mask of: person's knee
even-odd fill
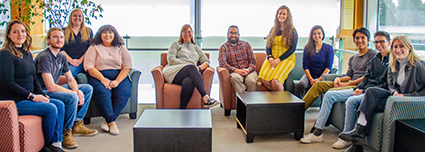
[[[84,94],[88,93],[92,93],[93,91],[93,87],[89,84],[79,84],[78,86],[80,91],[81,90]]]
[[[243,82],[243,77],[240,75],[236,73],[232,73],[230,78],[231,80],[231,82]]]

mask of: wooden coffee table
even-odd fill
[[[263,134],[276,134],[293,132],[296,140],[302,138],[304,131],[304,102],[294,95],[287,91],[277,91],[275,92],[247,92],[237,93],[237,113],[236,115],[237,127],[242,129],[246,136],[246,142],[251,143],[254,139],[254,135]]]

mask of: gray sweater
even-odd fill
[[[177,74],[184,66],[189,65],[195,65],[195,66],[199,63],[206,63],[210,64],[209,60],[202,50],[201,49],[201,48],[194,44],[189,42],[185,42],[181,44],[180,45],[177,41],[172,43],[168,51],[167,58],[168,64],[164,67],[163,72],[164,77],[166,82],[171,84]]]

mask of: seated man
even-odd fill
[[[338,137],[344,140],[353,142],[353,146],[350,147],[350,151],[361,151],[364,146],[369,147],[365,137],[368,135],[372,125],[373,117],[376,113],[384,112],[388,96],[425,96],[425,62],[418,57],[416,54],[411,41],[407,36],[403,35],[394,37],[391,44],[391,56],[387,73],[387,78],[388,88],[370,87],[365,91],[364,97],[358,109],[359,118],[355,127],[351,132],[341,132]]]
[[[221,46],[219,52],[219,61],[220,67],[226,68],[231,74],[231,83],[235,91],[235,92],[252,91],[256,91],[257,87],[257,82],[258,76],[255,71],[256,65],[256,60],[253,51],[251,47],[247,42],[239,40],[239,30],[237,26],[233,25],[228,28],[228,41]]]
[[[388,65],[389,58],[388,57],[390,50],[389,48],[391,43],[389,34],[387,32],[379,31],[374,34],[374,41],[375,47],[379,52],[368,64],[366,73],[363,80],[358,84],[356,88],[352,89],[338,90],[331,90],[326,93],[320,110],[318,119],[313,129],[313,134],[301,139],[301,142],[305,143],[318,142],[322,142],[324,139],[318,140],[313,140],[313,138],[322,137],[321,134],[322,131],[331,111],[332,107],[335,102],[346,102],[346,111],[344,128],[343,132],[351,131],[354,127],[356,111],[357,107],[360,103],[363,98],[363,93],[365,89],[376,86],[381,87],[387,87],[386,78],[386,72]],[[351,142],[345,142],[344,140],[338,139],[339,140],[332,145],[335,149],[345,148],[351,145]],[[317,136],[317,134],[321,136]]]
[[[35,60],[37,76],[45,92],[49,97],[61,100],[65,105],[64,131],[63,132],[63,146],[69,149],[76,148],[78,145],[74,139],[72,133],[90,136],[97,134],[99,132],[94,129],[89,129],[85,127],[82,121],[88,109],[92,95],[93,90],[91,86],[87,84],[83,84],[77,85],[77,83],[69,69],[69,65],[64,54],[60,53],[60,50],[64,44],[64,32],[59,28],[53,28],[48,31],[46,40],[49,46],[47,49],[39,53]],[[62,74],[66,77],[67,84],[61,86],[57,84]],[[77,103],[82,107],[77,113]]]
[[[333,81],[320,81],[315,83],[303,98],[303,101],[305,101],[305,110],[323,93],[327,92],[329,89],[334,88],[337,90],[351,89],[353,88],[362,81],[366,72],[367,63],[374,57],[376,56],[377,52],[374,50],[368,48],[369,41],[370,37],[370,33],[368,29],[361,27],[363,28],[356,29],[353,33],[353,40],[355,44],[358,49],[359,53],[351,57],[350,58],[348,64],[348,69],[345,77],[337,78]],[[348,81],[352,79],[354,81]]]

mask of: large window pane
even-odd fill
[[[264,38],[268,35],[270,30],[274,23],[274,20],[277,9],[282,5],[286,5],[290,8],[293,18],[293,22],[300,38],[298,48],[302,48],[305,44],[311,28],[315,25],[322,25],[325,31],[326,37],[330,37],[335,36],[339,23],[339,0],[303,0],[293,1],[269,0],[265,1],[251,0],[236,0],[232,1],[222,0],[202,0],[202,21],[201,27],[202,29],[202,37],[204,38],[204,42],[203,46],[208,48],[217,45],[226,41],[226,36],[227,30],[230,25],[238,25],[241,33],[241,39],[249,39],[254,48],[259,48],[263,49],[265,46],[265,42]]]
[[[379,17],[379,30],[381,30],[389,32],[391,36],[400,35],[405,35],[409,36],[414,44],[415,49],[420,50],[425,50],[425,0],[379,0],[379,9],[380,13]]]

